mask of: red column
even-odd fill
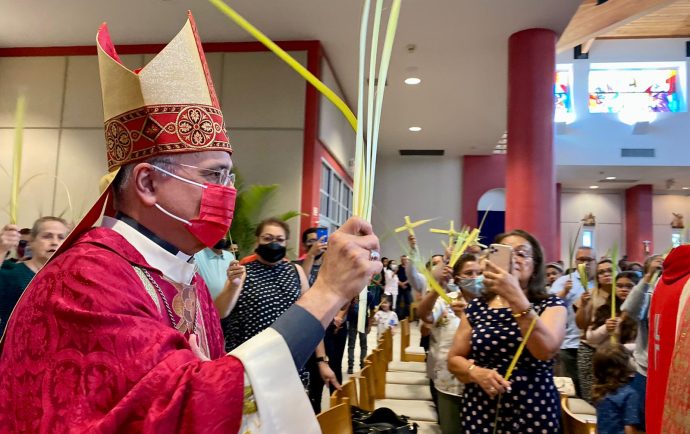
[[[500,155],[480,156],[464,156],[462,170],[462,195],[461,199],[462,205],[462,225],[468,225],[474,228],[479,224],[477,210],[478,202],[483,194],[492,189],[505,187],[506,160],[505,155]]]
[[[642,262],[646,259],[646,255],[644,251],[644,241],[650,241],[650,252],[653,252],[653,247],[651,243],[653,239],[652,202],[653,186],[648,184],[642,184],[627,189],[625,193],[626,207],[625,221],[626,231],[626,251],[629,261]]]
[[[506,185],[506,230],[523,229],[533,234],[542,244],[546,258],[552,259],[560,256],[556,227],[556,196],[554,168],[553,138],[555,51],[556,33],[546,29],[528,29],[514,34],[509,38],[508,93],[508,143]]]

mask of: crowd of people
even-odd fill
[[[609,258],[596,259],[592,248],[579,247],[572,270],[557,262],[546,263],[540,243],[529,233],[517,229],[499,236],[495,242],[512,247],[511,270],[500,269],[479,246],[472,246],[451,268],[448,264],[451,251],[431,257],[426,266],[453,302],[449,304],[430,288],[426,278],[415,265],[419,261],[416,238],[409,237],[409,250],[399,260],[382,258],[383,269],[370,278],[367,304],[367,325],[365,333],[357,332],[358,296],[342,305],[326,328],[324,338],[299,372],[315,413],[320,413],[324,384],[332,391],[340,387],[344,374],[342,364],[347,344],[347,374],[362,366],[367,350],[367,334],[373,326],[379,335],[409,316],[413,300],[422,326],[422,339],[427,351],[427,370],[443,433],[520,432],[557,432],[560,428],[560,403],[553,376],[571,377],[577,395],[596,406],[600,433],[644,432],[648,321],[645,316],[649,301],[645,298],[662,268],[662,256],[650,256],[640,271],[635,264],[613,264]],[[195,254],[199,271],[210,291],[223,333],[227,353],[268,328],[304,295],[316,281],[329,243],[317,237],[317,228],[308,228],[301,237],[304,254],[293,262],[286,257],[291,228],[278,218],[269,218],[257,223],[255,254],[239,261],[222,241]],[[23,290],[69,234],[70,226],[63,219],[48,216],[38,219],[30,230],[7,224],[0,234],[0,255],[5,258],[0,273],[0,324],[4,327]],[[531,336],[510,378],[503,377],[528,329]],[[360,344],[360,361],[355,360],[356,339]],[[613,267],[623,265],[613,282]],[[585,276],[575,267],[584,264]]]

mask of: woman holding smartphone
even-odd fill
[[[464,433],[514,433],[518,432],[555,433],[560,431],[560,411],[559,394],[553,382],[552,369],[553,359],[558,352],[565,334],[566,310],[561,299],[547,293],[545,289],[543,252],[539,243],[531,234],[521,230],[516,230],[498,236],[495,241],[512,249],[511,270],[504,269],[488,260],[483,263],[485,289],[482,295],[471,302],[463,314],[448,359],[449,370],[465,384],[463,412]],[[508,381],[503,378],[513,357],[531,324],[536,319],[535,325],[516,367]]]

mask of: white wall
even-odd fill
[[[570,240],[574,237],[581,220],[585,214],[591,212],[596,216],[595,239],[596,252],[598,256],[605,254],[617,240],[621,254],[625,252],[625,201],[624,192],[608,193],[598,193],[569,191],[562,193],[561,202],[561,259],[567,261],[569,256]],[[672,222],[674,212],[682,214],[685,218],[686,228],[690,228],[690,196],[665,194],[654,194],[652,198],[653,228],[652,248],[654,253],[663,253],[671,247]],[[686,242],[690,239],[690,230],[686,229],[681,232]]]
[[[445,237],[429,233],[429,228],[447,229],[451,219],[455,221],[456,227],[460,227],[461,205],[461,162],[460,158],[387,156],[379,158],[374,193],[373,223],[374,229],[381,240],[383,256],[399,257],[403,246],[407,246],[407,233],[395,234],[394,229],[404,224],[404,216],[409,215],[412,220],[435,218],[434,221],[415,229],[421,253],[427,257],[432,253],[442,253],[443,249],[441,242]]]
[[[684,66],[687,72],[687,59],[685,55],[685,39],[620,40],[596,40],[587,60],[574,60],[572,49],[557,56],[558,64],[573,64],[573,98],[576,121],[566,126],[566,133],[555,135],[556,165],[591,165],[594,157],[598,165],[638,165],[681,166],[690,165],[690,155],[687,151],[685,138],[690,134],[690,113],[660,113],[652,124],[647,134],[633,135],[631,126],[620,121],[617,114],[589,114],[588,109],[588,74],[591,63],[624,62],[677,62]],[[622,158],[619,151],[621,147],[632,148],[655,148],[656,158]],[[683,93],[687,89],[685,75],[681,73],[680,88]]]
[[[320,93],[318,137],[323,144],[341,165],[352,177],[354,173],[354,167],[349,167],[349,162],[354,159],[355,149],[355,133],[351,126],[340,110],[331,102]],[[343,93],[338,84],[329,64],[324,58],[321,65],[322,77],[323,83],[336,93],[339,97],[343,98]],[[356,114],[356,106],[350,107]]]
[[[671,236],[672,232],[671,223],[673,217],[673,213],[679,213],[683,215],[685,224],[687,229],[690,222],[690,197],[681,195],[665,195],[659,194],[653,196],[653,249],[655,253],[662,253],[671,248]],[[682,231],[684,241],[688,242],[688,229]]]
[[[489,190],[483,194],[480,198],[478,202],[477,209],[479,211],[506,211],[506,203],[505,188],[498,188]]]
[[[594,229],[595,243],[595,251],[598,258],[604,255],[617,243],[620,252],[625,253],[625,232],[624,222],[625,208],[624,193],[618,193],[563,192],[561,196],[561,259],[567,262],[569,258],[569,251],[582,219],[588,213],[593,213],[596,218],[596,225]]]
[[[101,95],[96,56],[74,56],[70,57],[38,57],[0,58],[0,209],[0,223],[7,221],[12,157],[13,118],[17,96],[22,93],[27,96],[28,107],[25,124],[22,182],[31,179],[21,193],[19,203],[19,226],[29,226],[41,215],[63,213],[68,220],[78,220],[98,196],[98,180],[106,171]],[[305,81],[271,53],[208,53],[207,57],[235,153],[233,158],[236,166],[249,183],[280,183],[280,189],[266,214],[271,214],[300,209],[305,92]],[[129,68],[142,67],[153,55],[120,56]],[[306,64],[306,52],[291,52],[302,64]],[[71,199],[71,211],[68,206],[68,195]],[[292,224],[297,231],[297,220]]]

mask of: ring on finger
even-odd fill
[[[369,260],[372,261],[380,261],[381,257],[379,252],[375,250],[371,250],[370,253]]]

